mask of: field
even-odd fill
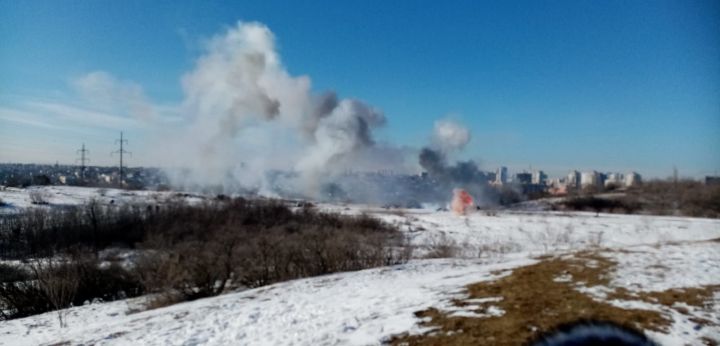
[[[717,344],[720,340],[720,221],[715,219],[574,212],[518,210],[477,211],[462,217],[441,209],[386,209],[360,205],[318,204],[316,209],[344,214],[373,216],[399,227],[414,248],[413,259],[405,264],[294,280],[145,311],[138,311],[146,297],[72,307],[67,312],[67,327],[61,329],[54,312],[0,322],[0,345],[75,344],[122,344],[179,345],[183,344],[358,345],[387,343],[404,344],[478,344],[519,345],[554,325],[582,318],[598,318],[611,320],[637,328],[664,345]],[[33,206],[27,190],[0,191],[0,198],[10,205],[0,209],[7,214],[27,208],[51,208],[64,205],[78,205],[93,197],[107,203],[166,202],[177,197],[193,203],[203,200],[204,196],[150,192],[48,187],[42,188],[49,205]]]

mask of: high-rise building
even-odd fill
[[[517,173],[513,182],[515,183],[524,185],[531,184],[532,180],[532,173],[523,172],[521,173]]]
[[[641,183],[641,175],[635,172],[630,172],[625,175],[625,186],[629,187],[637,185]]]
[[[582,172],[581,174],[580,183],[581,187],[585,188],[586,187],[593,186],[602,188],[604,185],[604,175],[596,171],[591,171],[587,172]]]
[[[571,187],[579,187],[581,182],[581,173],[576,170],[572,170],[574,171],[570,171],[567,177],[567,185]]]
[[[498,184],[507,184],[508,180],[508,174],[507,167],[501,166],[501,167],[497,169],[496,174],[495,183]]]
[[[617,186],[623,186],[625,185],[624,176],[622,173],[608,173],[604,182],[605,187],[612,185]]]
[[[540,185],[545,184],[547,179],[547,175],[541,170],[538,170],[533,172],[532,177],[532,184],[536,184]]]

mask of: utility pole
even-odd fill
[[[120,187],[122,188],[124,183],[123,174],[123,156],[124,154],[128,154],[132,155],[132,153],[125,150],[124,149],[124,145],[128,145],[128,141],[125,139],[123,139],[123,133],[121,130],[120,139],[116,140],[114,144],[119,144],[119,150],[112,152],[111,155],[116,153],[119,154],[120,161],[119,162],[119,174],[120,172],[119,181]]]
[[[89,152],[85,147],[85,146],[84,142],[81,149],[77,150],[77,153],[80,154],[80,158],[75,161],[80,161],[81,165],[81,179],[84,183],[85,179],[85,171],[87,167],[86,166],[86,162],[90,161],[88,157],[87,159],[87,155]]]

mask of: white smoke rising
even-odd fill
[[[328,167],[332,160],[337,158],[341,155],[354,152],[373,145],[372,130],[385,123],[385,117],[381,112],[357,100],[343,100],[333,109],[330,114],[318,121],[314,135],[315,142],[308,148],[308,152],[299,162],[297,168],[301,171],[316,172]]]
[[[445,119],[436,121],[434,126],[433,139],[434,144],[441,150],[446,152],[462,150],[467,145],[471,139],[471,135],[468,129],[456,122]]]
[[[210,184],[224,184],[233,183],[265,189],[264,174],[271,169],[283,169],[299,173],[306,194],[312,195],[323,179],[329,179],[335,174],[349,168],[356,170],[362,169],[352,156],[383,155],[375,145],[372,131],[385,124],[385,117],[381,111],[355,99],[338,99],[334,92],[313,95],[309,76],[291,76],[284,67],[277,52],[273,33],[263,23],[240,23],[221,34],[211,39],[204,53],[197,61],[194,69],[183,76],[182,84],[185,95],[182,110],[190,125],[183,131],[174,134],[177,143],[169,147],[184,150],[164,153],[165,159],[173,157],[190,171],[184,171],[185,183]]]

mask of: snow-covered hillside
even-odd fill
[[[193,345],[198,344],[233,345],[325,345],[344,344],[357,345],[376,344],[388,336],[416,328],[413,312],[431,305],[442,307],[452,298],[462,294],[463,285],[496,277],[492,272],[532,263],[529,259],[520,258],[489,261],[471,260],[430,260],[414,261],[404,265],[298,280],[149,311],[126,315],[127,310],[138,300],[130,303],[123,301],[72,308],[68,318],[69,328],[60,328],[54,313],[0,323],[0,345],[33,345],[69,341],[73,344]]]
[[[630,215],[517,211],[479,212],[463,217],[432,209],[405,209],[391,210],[353,205],[346,206],[321,204],[320,209],[353,214],[366,213],[398,225],[417,248],[416,259],[404,265],[297,280],[143,312],[128,313],[142,302],[142,298],[70,308],[67,328],[60,328],[54,313],[0,322],[0,345],[74,344],[159,345],[359,345],[378,344],[401,332],[420,333],[425,332],[414,312],[432,307],[460,316],[483,318],[504,313],[493,309],[484,315],[452,305],[451,300],[466,297],[466,285],[512,274],[507,270],[543,261],[538,255],[557,256],[587,250],[614,261],[616,266],[606,287],[586,287],[569,277],[556,278],[577,285],[578,290],[601,301],[611,289],[623,288],[631,292],[657,292],[673,288],[720,286],[720,220]],[[704,309],[684,306],[680,309],[645,301],[613,301],[609,303],[626,308],[640,307],[661,312],[674,322],[666,332],[649,332],[651,336],[667,345],[700,344],[703,337],[720,341],[720,292],[716,290]],[[50,203],[78,204],[99,194],[98,189],[46,188],[54,193]],[[124,201],[158,198],[156,193],[136,192],[129,196],[118,190],[107,190],[104,197]],[[454,247],[457,259],[420,259],[439,245]],[[29,207],[21,191],[0,192],[0,197],[17,207]],[[710,323],[699,325],[698,318]]]
[[[410,238],[412,243],[419,247],[420,254],[426,246],[451,243],[457,247],[462,257],[478,257],[509,253],[525,253],[531,255],[538,255],[600,247],[620,248],[639,245],[648,245],[689,240],[706,240],[720,237],[720,220],[712,219],[640,215],[602,214],[582,212],[481,211],[464,216],[458,216],[449,211],[438,211],[426,209],[401,209],[391,210],[370,207],[321,205],[326,210],[353,214],[366,213],[398,225]]]
[[[7,187],[0,189],[0,198],[6,205],[0,208],[0,213],[12,213],[26,208],[37,207],[47,208],[82,205],[92,199],[104,204],[121,204],[144,203],[156,204],[178,199],[182,199],[191,203],[203,200],[203,196],[166,191],[150,191],[126,190],[107,188],[94,188],[67,186],[34,186],[23,189]],[[44,205],[34,205],[31,198],[35,192],[48,204]]]

